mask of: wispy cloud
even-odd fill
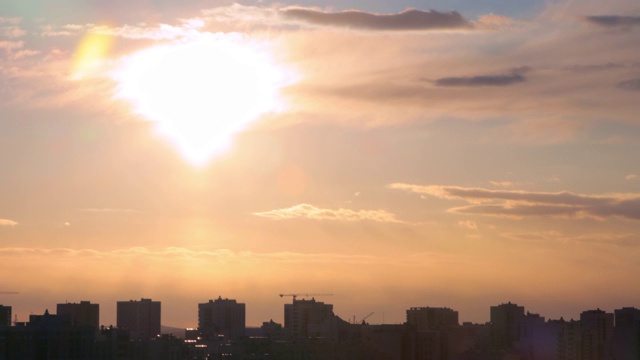
[[[326,26],[330,26],[354,28],[372,30],[421,30],[450,29],[471,28],[472,24],[459,13],[455,11],[447,12],[440,12],[433,10],[427,11],[423,11],[415,9],[408,9],[396,14],[378,14],[352,10],[337,12],[326,12],[315,9],[298,7],[291,7],[280,10],[285,18],[298,20],[312,24]]]
[[[0,53],[11,51],[10,59],[23,58],[24,62],[1,66],[13,72],[2,79],[16,85],[3,90],[2,99],[9,99],[31,105],[64,106],[77,101],[101,109],[114,106],[106,101],[87,102],[87,98],[109,98],[103,94],[112,92],[111,84],[92,78],[83,83],[84,89],[67,82],[75,41],[90,32],[103,33],[123,39],[114,46],[104,64],[117,64],[119,56],[158,42],[187,41],[194,37],[224,33],[250,37],[259,41],[267,39],[279,47],[282,64],[302,74],[300,81],[283,90],[292,105],[289,110],[273,117],[284,125],[305,120],[313,113],[314,118],[372,126],[421,121],[432,121],[451,117],[473,120],[506,118],[512,126],[500,126],[511,133],[500,138],[517,142],[551,143],[572,141],[584,134],[583,129],[603,117],[622,122],[637,122],[637,105],[633,94],[623,93],[604,102],[612,87],[635,92],[638,86],[632,63],[637,62],[636,35],[633,31],[596,31],[575,19],[575,14],[589,14],[594,12],[572,10],[571,21],[542,18],[529,21],[514,32],[512,19],[490,14],[471,20],[456,12],[411,9],[399,13],[381,14],[358,11],[324,11],[318,8],[275,5],[250,6],[235,4],[208,9],[166,24],[134,23],[106,26],[91,24],[41,25],[41,35],[70,37],[53,42],[31,43],[32,39],[5,38],[0,45]],[[47,60],[54,43],[65,54],[54,61]],[[318,31],[317,26],[328,26],[345,31]],[[517,66],[530,65],[536,72],[526,73]],[[19,20],[4,20],[6,26],[18,26]],[[474,29],[470,31],[427,31],[439,29]],[[19,77],[27,71],[41,76]]]
[[[137,212],[137,210],[131,209],[126,209],[106,208],[87,208],[83,209],[80,209],[80,211],[90,213],[133,213]]]
[[[19,24],[22,20],[21,18],[17,17],[0,17],[0,24],[8,24],[15,25]]]
[[[556,241],[564,237],[562,234],[556,231],[539,231],[535,232],[506,232],[499,235],[503,237],[509,239],[518,241],[535,242],[552,241]]]
[[[476,222],[475,221],[467,220],[465,221],[458,221],[458,226],[473,230],[477,230],[478,228],[478,226]]]
[[[638,175],[634,174],[629,174],[625,176],[625,180],[634,180],[638,178]]]
[[[633,79],[624,81],[617,83],[617,87],[624,90],[631,91],[640,91],[640,78],[635,78],[637,79]]]
[[[280,263],[325,263],[389,265],[391,260],[387,257],[358,254],[343,254],[326,252],[316,253],[307,253],[287,251],[275,252],[234,251],[228,249],[206,250],[195,250],[190,248],[180,247],[150,248],[142,247],[121,248],[107,251],[93,249],[25,247],[0,247],[0,258],[9,258],[14,259],[22,257],[51,259],[56,258],[99,259],[110,260],[152,259],[171,262],[190,261],[199,261],[229,263],[248,263],[253,264],[257,262]],[[430,262],[436,262],[458,263],[461,258],[439,253],[412,253],[406,256],[397,258],[393,263],[402,266],[424,265]]]
[[[616,27],[620,27],[627,28],[635,26],[640,26],[640,16],[632,16],[610,15],[602,15],[600,16],[586,16],[585,18],[588,22],[604,27],[610,27],[608,28]]]
[[[515,183],[510,181],[490,181],[490,184],[501,187],[512,187],[518,184]]]
[[[602,71],[613,69],[625,68],[625,65],[611,62],[600,64],[578,64],[565,66],[564,69],[569,71],[583,73]]]
[[[521,25],[519,22],[511,18],[505,16],[492,14],[488,14],[479,17],[476,23],[476,27],[480,29],[486,29],[501,30],[512,29],[517,27]]]
[[[401,223],[402,221],[398,220],[394,214],[382,209],[376,210],[354,210],[341,208],[337,209],[327,209],[319,208],[309,204],[300,204],[287,208],[274,210],[263,212],[257,212],[253,215],[269,218],[277,220],[303,218],[315,220],[329,220],[355,222],[356,221],[369,221],[395,223]]]
[[[40,35],[44,37],[66,37],[70,36],[79,35],[87,31],[94,31],[101,28],[104,29],[110,28],[106,26],[98,26],[91,23],[85,24],[67,24],[58,26],[50,25],[44,25],[40,27]]]
[[[5,37],[10,38],[17,38],[22,37],[26,35],[26,31],[17,26],[0,26],[0,34]]]
[[[57,27],[50,25],[43,26],[41,32],[41,36],[46,37],[67,37],[80,35],[87,32],[92,33],[108,35],[126,39],[141,40],[139,39],[162,40],[173,40],[193,36],[199,34],[193,25],[195,20],[186,20],[177,25],[161,24],[143,24],[133,25],[111,26],[88,24],[69,24]]]
[[[522,218],[532,216],[551,216],[582,217],[587,216],[597,218],[619,217],[634,220],[640,220],[640,194],[609,194],[599,195],[571,193],[566,191],[560,192],[536,192],[517,190],[495,190],[473,187],[447,186],[426,186],[397,183],[388,185],[393,189],[402,190],[449,200],[463,200],[473,205],[452,208],[448,211],[454,213]]]
[[[23,48],[24,44],[24,42],[20,41],[14,41],[0,40],[0,49],[2,49],[8,52]]]
[[[198,31],[190,27],[178,26],[164,24],[160,24],[156,26],[133,26],[129,25],[118,27],[107,27],[103,26],[95,27],[93,31],[104,34],[130,39],[170,40],[200,35]]]
[[[493,86],[504,86],[516,84],[525,81],[526,79],[523,74],[530,69],[527,67],[522,67],[511,70],[511,72],[507,74],[489,75],[480,75],[464,77],[447,77],[438,79],[434,82],[436,86],[453,87],[470,87]]]
[[[235,3],[229,6],[218,7],[202,10],[202,19],[206,23],[211,23],[238,24],[242,27],[247,27],[252,28],[258,26],[282,26],[282,19],[279,19],[277,7],[269,7],[251,6]]]
[[[557,242],[581,244],[593,244],[622,247],[640,247],[640,237],[636,234],[599,233],[575,235],[567,235],[557,231],[541,231],[539,232],[510,232],[501,234],[501,236],[512,240],[538,243],[547,242]]]
[[[636,247],[640,246],[640,237],[636,234],[620,234],[598,233],[592,234],[586,234],[575,236],[567,237],[567,241],[573,241],[578,243],[591,244],[597,244],[613,246],[628,247]]]
[[[18,222],[12,220],[0,218],[0,227],[14,227],[18,225]]]

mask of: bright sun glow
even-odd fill
[[[282,110],[283,104],[279,97],[279,91],[287,81],[285,70],[274,62],[268,51],[267,44],[252,42],[237,34],[210,34],[188,42],[153,47],[136,53],[124,60],[122,68],[113,75],[120,85],[117,96],[131,102],[136,112],[157,123],[157,129],[174,143],[187,160],[196,165],[205,165],[212,156],[224,150],[230,145],[233,135],[244,129],[264,114]]]

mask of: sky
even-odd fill
[[[0,4],[0,291],[17,291],[18,295],[0,294],[0,304],[11,305],[20,322],[60,303],[87,300],[101,305],[101,324],[115,324],[116,301],[145,298],[162,301],[163,325],[196,327],[198,304],[220,296],[246,303],[247,325],[283,320],[283,305],[292,299],[277,294],[319,294],[317,300],[333,304],[335,313],[344,319],[368,317],[371,323],[402,323],[409,306],[453,307],[463,321],[488,322],[490,306],[512,301],[548,318],[577,318],[582,310],[639,306],[640,233],[640,3],[631,0],[423,1],[186,1],[164,0],[128,1],[32,0]]]

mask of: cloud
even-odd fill
[[[569,65],[564,67],[564,69],[569,71],[581,73],[601,71],[605,71],[606,70],[624,68],[626,65],[610,62],[600,64],[583,64]]]
[[[22,49],[24,45],[24,42],[20,41],[10,41],[0,40],[0,49],[3,49],[8,52],[11,52],[18,49]]]
[[[188,27],[161,24],[157,26],[135,26],[127,25],[119,27],[107,27],[103,26],[95,27],[92,31],[103,34],[129,39],[142,39],[165,40],[170,40],[182,38],[186,38],[199,35],[200,33],[195,29]]]
[[[337,209],[323,209],[307,204],[300,204],[287,208],[255,213],[253,215],[270,218],[276,220],[303,218],[315,220],[332,220],[352,222],[359,221],[370,221],[394,223],[401,223],[402,221],[398,220],[394,214],[382,209],[376,210],[354,210],[341,208]]]
[[[614,246],[627,247],[636,247],[640,246],[640,237],[636,234],[597,234],[585,234],[571,237],[567,237],[567,241],[573,241],[579,243],[594,244],[598,244]]]
[[[569,119],[561,119],[550,117],[551,118],[528,119],[510,122],[501,127],[496,128],[492,135],[499,138],[503,138],[513,143],[551,144],[571,142],[576,140],[587,131],[589,125],[582,121],[573,121]]]
[[[585,19],[590,23],[604,27],[613,28],[618,27],[625,28],[629,28],[635,26],[640,26],[640,16],[631,16],[609,15],[604,15],[600,16],[586,16]]]
[[[508,119],[520,136],[516,141],[542,143],[570,142],[588,136],[595,123],[603,118],[618,122],[637,123],[637,101],[631,96],[612,96],[611,89],[617,81],[638,77],[632,65],[637,62],[637,33],[629,31],[596,31],[575,19],[578,14],[592,14],[595,10],[586,10],[574,4],[566,7],[549,5],[549,11],[518,25],[516,30],[499,28],[509,20],[490,16],[481,21],[497,24],[499,30],[486,31],[479,20],[474,22],[475,31],[432,32],[389,32],[374,38],[372,34],[355,31],[350,32],[292,31],[282,35],[295,41],[289,54],[298,55],[297,63],[311,75],[287,91],[293,98],[302,98],[306,113],[372,126],[394,124],[419,120],[427,122],[453,118],[473,120]],[[535,73],[524,73],[510,70],[523,65],[531,66]],[[543,131],[551,123],[555,123],[562,131],[559,137],[556,130]],[[529,128],[539,124],[540,132],[531,137]],[[451,90],[465,89],[464,94],[451,95]],[[328,63],[335,64],[329,69],[321,65]],[[331,14],[312,9],[316,13]],[[501,139],[512,140],[508,135]],[[362,117],[362,111],[370,111]]]
[[[517,27],[522,24],[520,24],[515,20],[506,16],[491,14],[479,16],[476,26],[479,28],[484,29],[502,30],[500,29],[512,29]]]
[[[92,249],[58,248],[46,248],[0,247],[0,258],[10,259],[14,260],[23,257],[49,259],[60,258],[65,259],[69,258],[94,260],[105,260],[109,261],[147,258],[159,261],[179,262],[186,260],[190,262],[202,261],[208,263],[245,263],[265,262],[271,264],[275,262],[282,263],[313,263],[374,264],[390,264],[390,259],[386,257],[359,254],[319,253],[305,253],[288,251],[270,252],[236,251],[227,249],[205,250],[195,250],[190,248],[180,247],[151,248],[141,247],[120,248],[108,251]],[[412,253],[393,262],[398,265],[423,265],[432,260],[457,264],[460,260],[446,254],[434,253]]]
[[[582,213],[582,208],[577,207],[554,205],[546,205],[508,204],[504,204],[474,205],[450,208],[448,212],[469,215],[479,215],[521,219],[525,217],[538,216],[556,216],[575,217]]]
[[[197,29],[200,27],[201,19],[189,19],[181,21],[178,25],[160,24],[151,25],[143,24],[115,26],[110,26],[91,24],[68,24],[58,27],[50,25],[42,26],[40,35],[44,37],[67,37],[79,35],[85,33],[93,33],[114,36],[125,39],[142,40],[140,39],[161,40],[172,40],[186,38],[198,35],[199,33]]]
[[[638,178],[638,175],[634,174],[629,174],[625,176],[625,180],[634,180]]]
[[[20,27],[16,26],[8,26],[4,27],[0,27],[0,34],[5,37],[10,38],[18,38],[23,36],[26,35],[26,31],[22,30]]]
[[[478,228],[478,226],[476,222],[475,221],[467,220],[465,221],[458,221],[458,226],[466,228],[473,230],[477,230]]]
[[[490,181],[490,184],[501,187],[512,187],[516,185],[516,183],[509,181]]]
[[[317,25],[355,28],[371,30],[419,30],[452,29],[471,28],[472,24],[459,13],[455,11],[447,12],[439,12],[434,10],[424,11],[413,9],[408,9],[396,14],[378,14],[370,13],[354,10],[350,10],[339,12],[325,12],[314,9],[297,7],[290,7],[281,10],[282,15],[286,18],[293,19]]]
[[[452,117],[476,121],[499,118],[508,120],[509,128],[502,123],[496,126],[514,133],[500,137],[509,141],[545,143],[573,141],[597,120],[605,117],[614,121],[637,122],[637,104],[633,94],[622,94],[604,101],[617,81],[638,77],[630,64],[637,62],[636,33],[593,31],[580,23],[534,19],[518,25],[517,31],[509,30],[510,19],[494,15],[483,16],[473,23],[454,12],[410,10],[393,14],[377,14],[358,11],[324,12],[313,8],[269,6],[246,6],[235,4],[204,10],[192,18],[178,19],[167,24],[122,23],[109,27],[89,24],[44,25],[39,29],[43,34],[80,36],[89,32],[105,33],[121,38],[103,64],[116,64],[118,56],[157,42],[128,40],[187,41],[198,36],[232,32],[260,41],[272,41],[282,65],[301,74],[300,81],[282,91],[290,106],[287,111],[273,116],[279,124],[290,124],[312,118],[373,126],[413,122],[428,122]],[[36,47],[30,52],[19,52],[16,42],[6,42],[1,46],[13,48],[12,59],[21,58],[26,61],[2,66],[14,72],[40,74],[18,79],[0,79],[17,85],[2,90],[1,99],[42,106],[62,106],[79,100],[96,108],[111,106],[107,101],[87,102],[86,98],[110,98],[100,95],[112,91],[105,82],[80,89],[79,85],[66,82],[75,43],[72,38],[48,42],[36,42],[30,37],[25,39],[25,48]],[[479,31],[389,31],[379,35],[357,31],[319,31],[299,25],[303,23],[355,27],[362,26],[382,30],[400,30],[417,26],[425,30],[438,28],[439,21],[452,25],[456,19],[463,28],[474,28]],[[44,57],[52,51],[52,46],[60,47],[65,55],[51,62]],[[536,69],[535,75],[511,69],[526,63]],[[44,60],[38,65],[29,56],[37,55],[37,49]],[[460,96],[451,96],[451,90],[470,89]],[[425,19],[413,25],[402,17]],[[622,89],[634,90],[633,84],[619,84]],[[499,30],[483,31],[489,24]],[[569,72],[565,67],[581,63]],[[595,11],[572,12],[591,15]]]
[[[44,37],[67,37],[76,35],[80,34],[84,31],[92,29],[97,26],[94,24],[68,24],[59,26],[49,25],[44,25],[40,27],[40,35]]]
[[[526,232],[504,233],[500,235],[511,240],[530,242],[561,242],[579,244],[596,244],[609,246],[628,247],[636,247],[640,246],[640,237],[636,234],[595,233],[591,234],[584,234],[572,236],[566,235],[556,231],[543,231],[541,232]]]
[[[613,217],[618,217],[633,220],[640,220],[640,194],[608,194],[602,195],[580,194],[565,191],[561,192],[534,192],[518,190],[494,190],[482,188],[453,186],[425,186],[399,183],[389,184],[388,188],[401,190],[448,200],[462,200],[472,204],[467,206],[455,207],[447,210],[452,213],[518,218],[535,216],[592,217],[601,219]]]
[[[13,54],[12,58],[16,60],[33,56],[40,54],[40,51],[35,50],[31,50],[25,49],[26,50],[21,50],[14,53]]]
[[[538,232],[510,232],[501,234],[501,236],[512,240],[521,241],[533,242],[552,241],[556,241],[563,237],[562,234],[556,231],[542,231]]]
[[[629,91],[640,91],[640,78],[635,78],[637,79],[633,79],[620,82],[615,85],[620,89],[626,90]]]
[[[79,211],[90,213],[133,213],[137,212],[137,210],[129,209],[124,209],[104,208],[85,208],[87,209],[82,209]]]
[[[14,227],[18,225],[18,222],[12,220],[0,218],[0,227]]]
[[[573,205],[599,205],[607,203],[611,199],[604,196],[599,196],[576,194],[568,192],[559,192],[555,193],[545,192],[530,192],[518,190],[494,190],[482,188],[471,187],[431,185],[427,186],[416,185],[397,183],[389,185],[390,188],[404,190],[445,199],[461,199],[473,203],[480,203],[491,202],[497,200],[516,201],[528,203],[556,204]]]
[[[10,41],[0,40],[0,50],[4,50],[10,60],[17,60],[33,56],[39,54],[40,52],[36,50],[24,49],[24,41]],[[0,61],[0,71],[2,64]]]
[[[434,82],[436,86],[449,87],[468,87],[491,86],[505,86],[523,82],[527,79],[523,75],[530,68],[524,67],[513,69],[509,74],[497,75],[482,75],[466,77],[447,77],[438,79]]]
[[[16,25],[20,23],[22,19],[17,17],[13,17],[9,18],[5,17],[0,17],[0,24],[7,24]]]
[[[240,22],[245,23],[267,23],[268,25],[272,25],[276,24],[278,11],[276,9],[268,7],[250,6],[235,3],[229,6],[224,6],[203,10],[202,13],[206,22],[223,23],[236,23]]]
[[[67,37],[77,35],[83,32],[101,34],[119,37],[119,38],[139,40],[141,39],[164,40],[171,40],[188,37],[197,34],[196,30],[189,28],[165,24],[151,25],[126,25],[115,27],[101,25],[97,26],[93,24],[79,25],[69,24],[59,28],[55,28],[51,26],[44,27],[41,36],[48,37]]]

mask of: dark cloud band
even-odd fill
[[[640,91],[640,78],[635,78],[637,79],[633,79],[624,81],[617,83],[617,87],[624,90],[631,91]]]
[[[513,69],[510,74],[492,75],[483,75],[464,77],[447,77],[438,79],[434,82],[436,86],[451,87],[468,87],[491,86],[505,86],[520,83],[526,81],[526,79],[523,74],[530,69],[526,67],[519,68]]]
[[[586,16],[585,19],[589,22],[600,26],[607,27],[623,27],[640,26],[640,16],[627,16],[609,15],[604,16]]]
[[[618,217],[633,220],[640,220],[640,194],[616,194],[596,195],[572,193],[566,191],[553,193],[545,192],[535,192],[516,190],[494,190],[482,188],[451,186],[426,186],[397,183],[388,185],[390,188],[452,200],[463,200],[472,204],[465,206],[449,209],[450,212],[456,213],[520,218],[531,216],[560,216],[573,217],[586,216],[603,219],[613,217]]]
[[[316,10],[304,8],[287,8],[282,10],[282,13],[285,17],[317,25],[345,27],[375,30],[421,30],[444,29],[471,28],[472,24],[459,13],[455,11],[447,12],[440,12],[433,10],[427,11],[423,11],[415,9],[409,9],[397,14],[377,14],[369,13],[353,10],[338,12],[324,12]]]

